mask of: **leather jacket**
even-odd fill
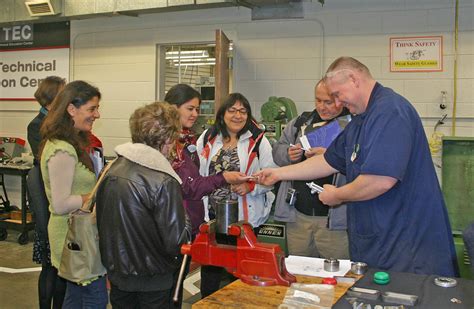
[[[180,261],[180,245],[190,240],[191,227],[183,206],[181,188],[181,181],[165,157],[158,151],[146,145],[128,143],[116,147],[115,151],[119,156],[117,160],[111,167],[98,189],[96,205],[100,247],[102,262],[106,268],[113,284],[115,278],[119,278],[125,285],[130,286],[130,280],[136,280],[141,277],[157,279],[167,277],[178,269]]]

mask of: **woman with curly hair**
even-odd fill
[[[178,112],[175,107],[165,103],[156,102],[137,109],[130,118],[130,127],[132,142],[120,145],[115,148],[118,158],[111,167],[99,187],[97,194],[97,218],[101,256],[111,284],[110,300],[113,308],[175,308],[172,298],[177,279],[177,272],[181,261],[180,246],[190,240],[191,226],[186,220],[181,191],[181,179],[175,172],[170,163],[176,139],[181,128]]]

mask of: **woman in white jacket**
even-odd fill
[[[270,143],[264,135],[264,131],[259,128],[253,119],[249,102],[241,93],[234,93],[229,95],[220,107],[216,115],[216,120],[214,126],[203,132],[197,142],[197,148],[200,159],[200,175],[206,176],[225,171],[239,171],[249,176],[261,169],[275,166],[272,156],[272,149]],[[271,191],[272,187],[260,185],[250,181],[237,185],[231,185],[217,189],[204,199],[206,221],[216,218],[214,206],[218,201],[226,199],[233,193],[238,196],[239,210],[239,220],[246,220],[256,229],[267,220],[274,200],[274,195]],[[219,288],[221,269],[213,269],[220,274],[209,275],[215,280],[207,280],[205,268],[202,272],[201,296],[205,297]],[[210,281],[213,283],[206,284]]]

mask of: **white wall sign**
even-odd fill
[[[443,56],[442,52],[443,44],[442,36],[426,36],[422,37],[398,37],[390,38],[390,72],[435,72],[443,70]]]
[[[0,100],[25,100],[34,99],[33,95],[37,88],[41,80],[48,76],[53,75],[67,78],[69,74],[69,48],[60,48],[56,49],[29,50],[0,52],[0,70],[1,74],[0,83]]]
[[[70,27],[69,22],[60,22],[56,23],[36,24],[29,24],[0,27],[0,101],[13,101],[34,100],[34,94],[41,80],[48,76],[54,75],[68,79],[69,75],[69,59]]]

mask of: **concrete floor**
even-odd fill
[[[32,262],[32,242],[25,245],[18,245],[17,238],[19,233],[12,230],[8,230],[8,236],[6,240],[0,242],[0,291],[1,307],[6,309],[15,308],[38,308],[37,283],[40,269],[39,265]]]
[[[39,265],[32,262],[32,241],[25,245],[18,245],[17,238],[19,233],[13,230],[8,230],[8,238],[4,241],[0,241],[0,308],[7,309],[38,308],[37,283],[40,269]],[[199,269],[193,271],[189,274],[185,283],[184,300],[182,308],[186,309],[191,307],[193,303],[200,300],[199,287]],[[29,240],[33,239],[31,231]]]

